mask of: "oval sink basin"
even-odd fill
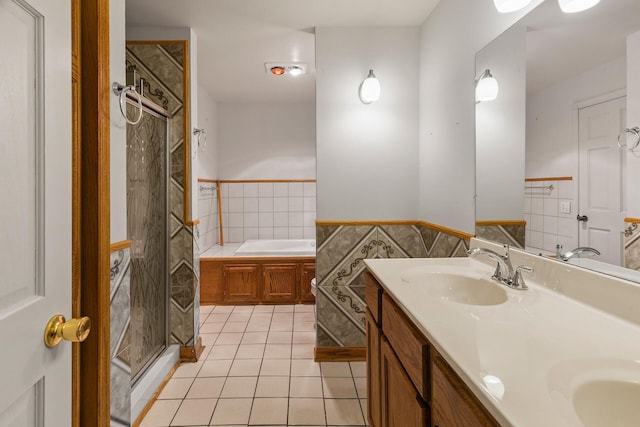
[[[637,427],[640,423],[640,383],[634,382],[603,380],[598,380],[584,383],[575,390],[573,397],[573,406],[580,419],[586,427],[606,426],[625,427]]]
[[[411,276],[403,277],[403,281],[414,284],[419,283],[426,294],[446,301],[470,305],[496,305],[501,304],[507,301],[507,294],[504,288],[500,285],[492,280],[470,276],[452,273],[430,272]]]

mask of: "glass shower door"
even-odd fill
[[[133,383],[166,347],[167,338],[168,260],[168,158],[167,139],[168,134],[167,118],[146,108],[142,118],[137,125],[127,125],[127,226],[131,247],[131,317],[130,321],[131,357],[131,374]],[[135,117],[137,107],[127,104],[128,117]]]

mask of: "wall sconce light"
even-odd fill
[[[369,104],[373,102],[378,100],[380,96],[380,84],[373,72],[373,70],[369,70],[369,73],[367,77],[361,84],[359,88],[359,97],[362,103]]]
[[[489,69],[486,69],[480,76],[476,81],[476,86],[475,90],[476,98],[476,103],[486,101],[490,101],[496,99],[498,94],[499,88],[497,81],[491,74]]]
[[[197,136],[197,141],[198,147],[201,151],[205,151],[207,140],[206,133],[205,129],[201,129],[195,128],[194,127],[193,134]]]
[[[588,9],[598,4],[600,0],[558,0],[559,5],[561,10],[565,13],[574,13],[583,11]]]
[[[501,13],[508,13],[516,11],[521,9],[527,6],[532,0],[494,0],[495,8]]]

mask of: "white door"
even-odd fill
[[[621,129],[625,128],[626,112],[626,96],[584,108],[579,110],[579,138],[580,156],[579,191],[579,215],[588,217],[585,221],[579,221],[579,244],[597,249],[602,253],[597,259],[604,262],[621,265],[622,261],[622,233],[624,226],[624,213],[623,184],[625,152],[617,146],[617,137]]]
[[[47,348],[43,341],[44,329],[50,317],[55,314],[71,315],[71,15],[70,0],[0,0],[0,168],[0,249],[0,427],[30,426],[67,427],[71,425],[71,343],[63,342],[55,348]]]

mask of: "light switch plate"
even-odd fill
[[[560,213],[565,214],[571,214],[571,201],[567,200],[565,201],[560,201],[559,205],[559,209]]]

